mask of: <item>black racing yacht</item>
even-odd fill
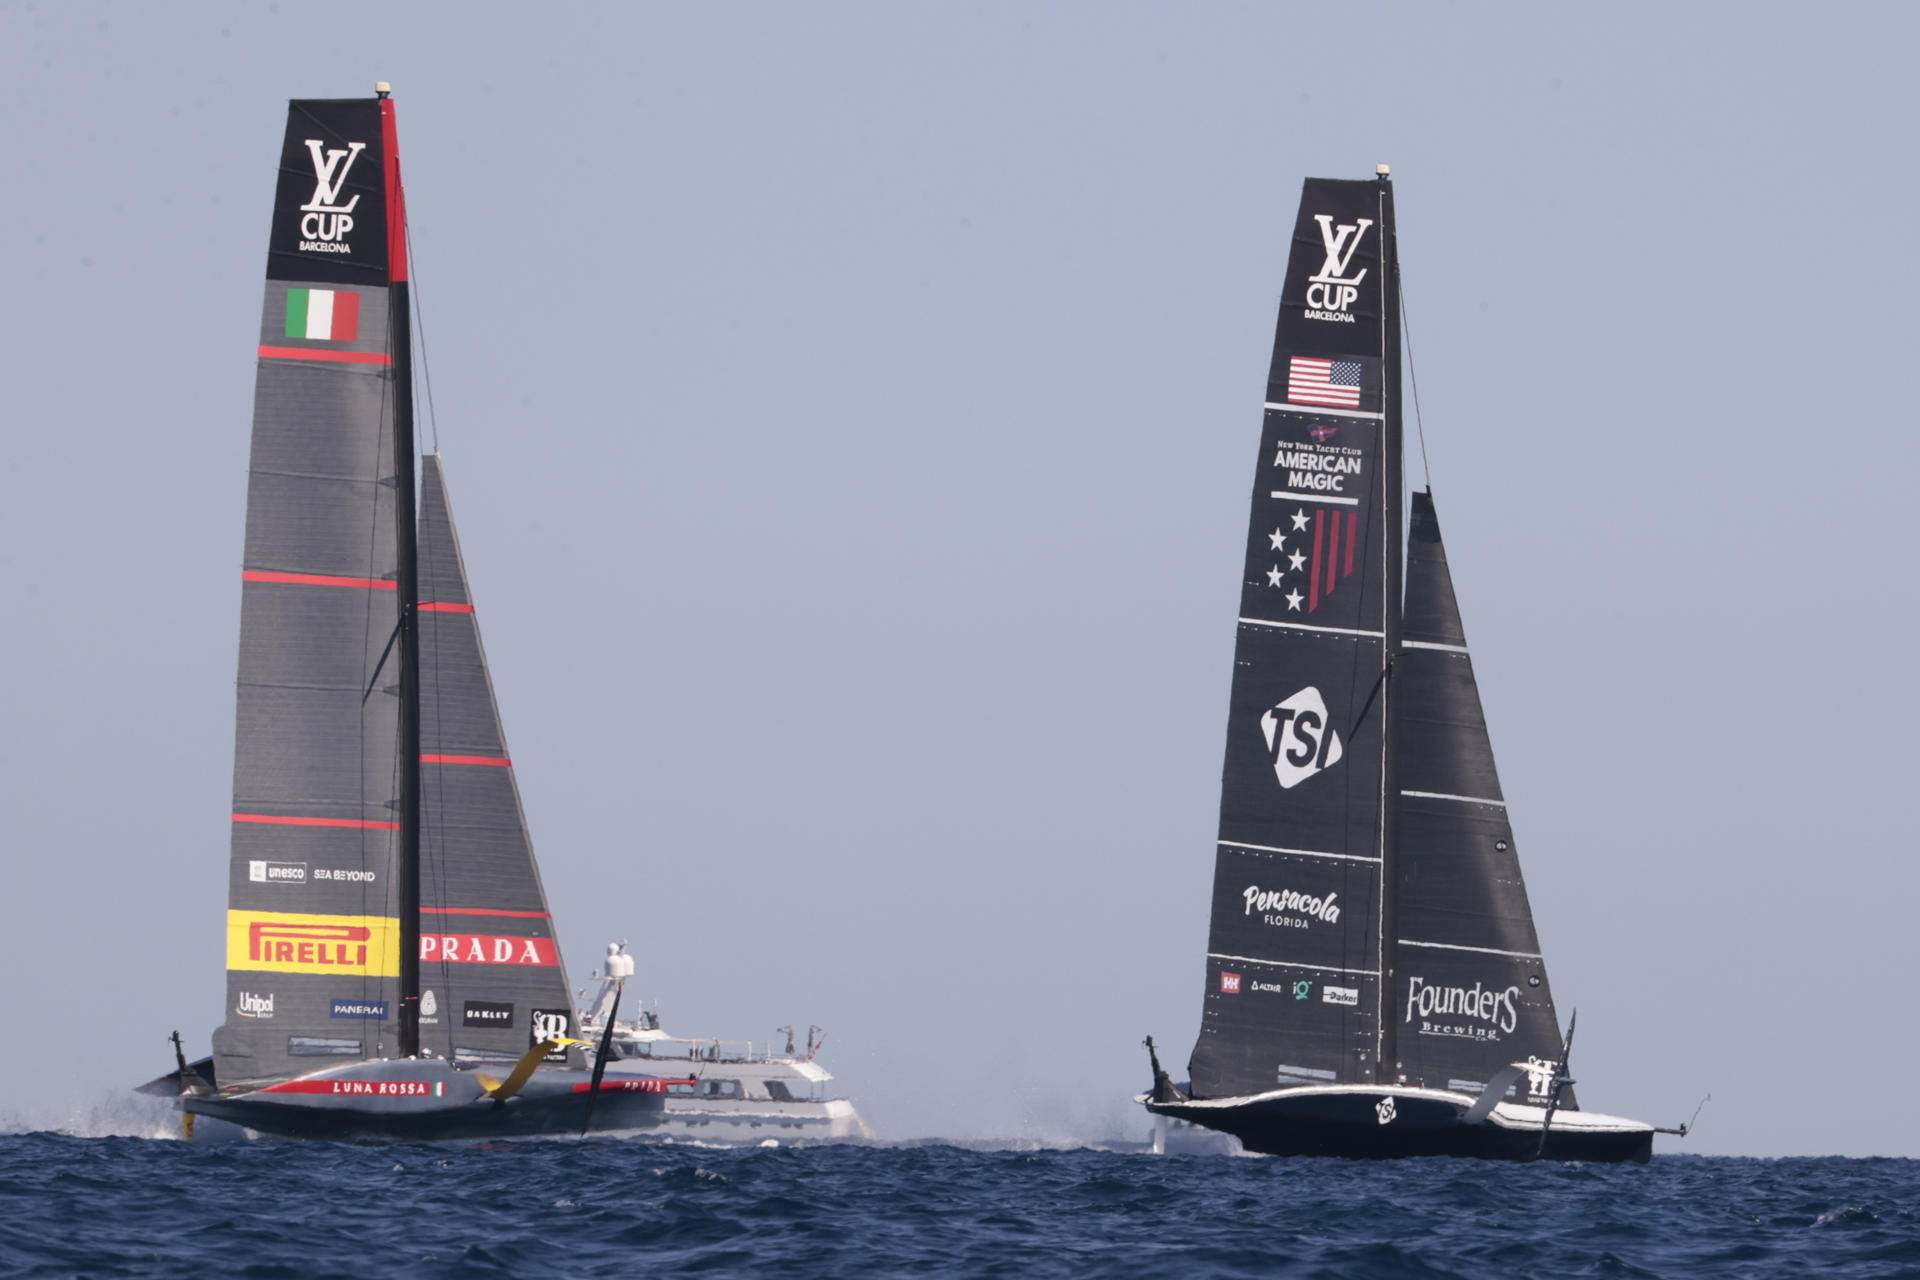
[[[1374,181],[1307,180],[1294,227],[1268,384],[1244,561],[1216,849],[1202,1025],[1185,1084],[1172,1082],[1148,1039],[1154,1086],[1139,1099],[1155,1116],[1221,1131],[1260,1154],[1372,1157],[1446,1155],[1512,1159],[1646,1161],[1656,1127],[1580,1108],[1567,1067],[1573,1027],[1562,1035],[1494,760],[1431,491],[1403,494],[1400,288],[1391,181],[1384,165]]]

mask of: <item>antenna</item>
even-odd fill
[[[1391,166],[1385,163],[1376,164],[1376,175],[1380,178],[1385,179],[1391,176]]]
[[[374,86],[376,96],[383,99],[391,95],[392,89],[389,82],[381,81],[377,81]]]

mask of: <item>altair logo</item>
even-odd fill
[[[270,993],[262,995],[243,990],[239,992],[235,1012],[241,1017],[252,1019],[271,1019],[274,1015],[274,995]]]
[[[1346,274],[1372,220],[1361,219],[1355,224],[1334,225],[1332,215],[1314,215],[1314,220],[1320,227],[1325,255],[1321,271],[1310,277],[1306,294],[1305,318],[1352,324],[1357,320],[1350,312],[1367,272],[1364,267],[1351,277]]]
[[[346,241],[355,224],[352,215],[360,197],[357,193],[341,205],[340,196],[355,161],[368,144],[353,141],[345,148],[326,149],[322,140],[309,138],[306,142],[314,168],[316,185],[310,200],[300,207],[302,214],[299,225],[301,251],[350,254],[351,247]]]
[[[1262,715],[1260,725],[1277,781],[1283,790],[1289,790],[1342,759],[1343,747],[1339,736],[1330,724],[1326,703],[1317,688],[1308,686],[1280,702]]]

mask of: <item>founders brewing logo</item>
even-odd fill
[[[1279,703],[1261,715],[1260,724],[1276,778],[1282,789],[1290,789],[1341,760],[1344,749],[1338,734],[1331,725],[1325,701],[1316,687],[1308,686]]]
[[[1486,987],[1478,981],[1470,988],[1431,985],[1420,976],[1411,976],[1404,1021],[1410,1023],[1419,1017],[1419,1034],[1496,1042],[1517,1027],[1517,1003],[1520,993],[1518,985],[1499,990]]]
[[[1321,214],[1313,216],[1320,229],[1325,255],[1320,271],[1309,277],[1304,315],[1308,319],[1354,324],[1356,319],[1351,310],[1359,295],[1359,286],[1368,272],[1364,267],[1349,276],[1353,260],[1368,230],[1373,224],[1371,219],[1360,219],[1354,224],[1335,224],[1332,215]]]
[[[315,188],[308,202],[300,206],[299,247],[304,252],[351,254],[347,239],[354,226],[353,212],[361,197],[355,194],[342,203],[341,196],[354,163],[368,144],[353,141],[344,148],[326,149],[321,139],[306,139],[306,143],[315,173]]]

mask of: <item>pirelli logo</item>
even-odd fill
[[[351,976],[398,977],[399,920],[389,917],[360,917],[229,910],[227,926],[227,966],[228,970]]]

